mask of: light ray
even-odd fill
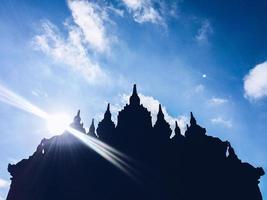
[[[126,159],[130,161],[133,161],[130,157],[121,152],[117,150],[111,146],[106,144],[106,143],[103,142],[98,139],[95,138],[91,136],[89,136],[91,141],[104,148],[108,150],[108,151],[113,153],[122,158]]]
[[[47,120],[49,117],[49,115],[45,112],[25,99],[21,97],[12,91],[2,85],[0,85],[0,101],[1,101],[15,107],[19,109],[35,115],[39,117]]]
[[[67,127],[66,130],[84,143],[105,159],[111,163],[133,179],[137,180],[134,175],[138,173],[125,161],[122,159],[132,160],[128,156],[119,151],[107,144],[97,139],[87,135],[74,129],[70,127]],[[22,97],[18,95],[4,86],[0,84],[0,101],[10,105],[18,109],[22,110],[39,117],[47,121],[51,120],[53,117],[46,112],[41,109]]]
[[[68,127],[67,131],[71,133],[76,137],[86,144],[88,146],[94,150],[107,160],[110,162],[125,173],[136,181],[139,181],[136,179],[136,175],[139,173],[134,169],[126,162],[120,158],[115,154],[117,154],[123,157],[127,157],[128,158],[125,154],[122,153],[110,146],[100,141],[99,140],[78,131],[77,130],[70,127]],[[108,150],[111,149],[113,150],[111,151]],[[112,152],[113,151],[117,152],[116,153]]]

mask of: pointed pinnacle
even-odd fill
[[[175,121],[175,128],[178,128],[179,127],[177,121]]]
[[[162,113],[163,113],[162,110],[161,104],[159,104],[159,111],[157,112]]]
[[[107,109],[104,115],[104,118],[108,119],[112,119],[111,118],[110,106],[109,102],[107,108]]]
[[[80,117],[80,109],[79,109],[76,116]]]
[[[164,114],[162,110],[161,104],[159,104],[159,108],[157,116],[159,117],[157,118],[164,118]]]
[[[134,84],[133,89],[133,94],[137,94],[137,91],[136,84]]]
[[[181,134],[181,131],[179,126],[178,125],[177,121],[175,121],[175,129],[174,130],[176,135],[179,134]]]
[[[190,125],[193,126],[191,125],[196,125],[197,124],[196,121],[195,117],[194,117],[192,112],[190,112]]]

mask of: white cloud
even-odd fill
[[[156,99],[150,96],[146,96],[140,93],[137,95],[139,95],[141,103],[151,112],[152,118],[152,123],[154,124],[157,118],[157,115],[160,102]],[[186,123],[189,121],[187,116],[182,115],[175,117],[172,116],[167,112],[166,107],[162,106],[162,110],[165,116],[166,122],[167,120],[170,124],[172,129],[174,129],[175,123],[176,120],[182,132],[183,133],[184,133],[186,129]],[[111,111],[116,115],[119,110],[121,110],[126,103],[129,103],[130,94],[124,94],[120,96],[121,100],[121,104],[111,105]]]
[[[244,85],[245,97],[256,100],[267,96],[267,61],[257,65],[249,71],[249,73],[245,76],[244,81]]]
[[[221,117],[215,117],[217,118],[212,118],[211,121],[213,124],[223,125],[224,127],[231,128],[232,126],[232,122],[233,121],[224,119]]]
[[[151,0],[122,0],[124,4],[125,4],[129,11],[133,16],[134,20],[139,23],[149,22],[157,24],[165,25],[163,18],[159,12],[153,6],[153,4]]]
[[[103,83],[108,79],[107,75],[97,62],[93,59],[93,55],[99,53],[103,54],[109,51],[111,43],[117,38],[111,34],[108,34],[104,24],[112,22],[109,18],[107,10],[111,10],[110,7],[105,6],[101,7],[97,4],[83,0],[69,0],[68,5],[72,14],[72,18],[68,20],[64,23],[67,33],[66,35],[62,34],[56,26],[47,20],[42,23],[42,32],[34,37],[33,42],[35,49],[39,50],[51,57],[55,61],[63,64],[74,72],[80,73],[89,83]]]
[[[34,45],[36,49],[40,50],[44,53],[53,58],[54,61],[64,64],[69,67],[73,72],[81,73],[86,80],[90,82],[94,82],[100,77],[104,77],[105,74],[98,64],[93,62],[90,58],[87,52],[86,48],[82,43],[82,39],[80,29],[76,27],[69,27],[68,38],[66,39],[58,32],[57,28],[53,24],[47,21],[42,24],[43,34],[35,36],[34,41]]]
[[[212,98],[209,100],[209,104],[212,105],[221,105],[226,103],[229,101],[227,99],[219,98],[214,98],[216,97]]]
[[[97,51],[102,52],[106,51],[109,47],[110,42],[110,38],[108,36],[104,25],[105,21],[109,21],[110,20],[106,11],[106,8],[101,8],[98,4],[83,0],[69,0],[68,5],[71,11],[72,16],[75,23],[79,28],[81,32],[84,37],[84,41],[88,43],[93,49]]]
[[[9,187],[10,183],[10,182],[4,179],[0,178],[0,188],[5,188]]]
[[[195,37],[196,41],[200,43],[207,42],[208,40],[208,36],[213,33],[213,29],[211,25],[209,20],[205,19],[207,20],[203,20],[201,23],[201,27],[198,30],[197,35]]]

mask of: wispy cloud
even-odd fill
[[[208,39],[209,35],[213,33],[213,29],[209,20],[206,19],[202,21],[201,24],[200,28],[199,28],[197,33],[195,37],[196,41],[200,43],[204,43],[208,41]]]
[[[65,39],[58,31],[57,27],[48,21],[47,21],[42,24],[42,28],[43,32],[41,35],[37,35],[34,39],[34,47],[39,50],[51,57],[55,61],[63,64],[68,67],[74,72],[80,73],[86,80],[90,82],[94,82],[100,77],[106,76],[104,72],[97,63],[93,62],[87,52],[86,47],[82,44],[81,37],[81,33],[79,28],[71,27],[68,33],[68,38]]]
[[[165,25],[164,19],[163,18],[159,11],[153,6],[153,2],[150,0],[122,0],[123,2],[126,6],[129,11],[133,16],[134,20],[139,23],[149,22],[152,23],[156,24]]]
[[[201,84],[200,84],[196,86],[194,90],[195,93],[201,93],[205,90],[205,86]]]
[[[34,96],[43,98],[47,98],[48,96],[49,95],[45,92],[38,89],[35,89],[31,91],[31,94]]]
[[[257,100],[267,96],[267,61],[257,65],[249,71],[249,73],[245,76],[244,81],[244,85],[245,97],[246,97],[253,100]]]
[[[228,102],[228,100],[223,98],[218,98],[214,97],[212,98],[207,102],[211,105],[215,105],[215,106],[224,104]]]
[[[80,73],[89,83],[103,83],[103,80],[107,80],[107,74],[101,67],[95,59],[93,55],[105,53],[109,51],[111,43],[116,40],[116,37],[109,33],[108,34],[104,24],[112,22],[108,14],[108,10],[111,10],[110,7],[100,7],[98,4],[83,0],[69,0],[68,5],[72,14],[72,18],[64,22],[65,28],[67,32],[66,36],[59,31],[59,28],[46,19],[41,26],[41,33],[35,36],[33,40],[34,47],[49,56],[55,61],[63,64],[74,72]]]
[[[214,125],[215,124],[221,125],[228,128],[231,128],[233,124],[232,125],[232,120],[223,119],[222,117],[215,117],[217,118],[212,118],[211,121]]]
[[[116,8],[112,5],[108,5],[106,8],[106,9],[111,11],[115,14],[121,17],[125,16],[124,15],[124,10]]]
[[[110,44],[111,37],[108,35],[104,25],[104,23],[110,21],[110,19],[106,10],[106,7],[100,7],[98,4],[87,1],[81,0],[69,0],[68,3],[69,8],[70,8],[73,19],[73,20],[79,29],[83,37],[82,38],[92,49],[100,52],[104,52],[105,51],[109,48]]]

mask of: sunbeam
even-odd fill
[[[136,180],[136,175],[139,173],[134,169],[125,161],[120,158],[121,157],[126,158],[130,160],[130,158],[129,157],[110,146],[90,136],[84,134],[77,130],[70,127],[68,127],[67,131],[71,133],[76,137],[86,144],[88,146],[93,149],[99,154],[114,165],[115,166],[121,170],[133,179],[138,182],[137,178]]]
[[[17,108],[27,112],[35,115],[46,120],[49,119],[49,115],[36,106],[32,104],[28,101],[7,88],[0,84],[0,101],[1,101],[10,105]]]
[[[0,101],[10,105],[18,109],[22,110],[39,117],[47,121],[49,130],[52,131],[62,132],[66,130],[88,146],[101,156],[133,179],[137,181],[135,177],[137,175],[137,171],[132,168],[125,160],[131,160],[129,157],[121,152],[101,141],[85,134],[75,129],[68,126],[69,122],[69,118],[65,115],[61,114],[62,115],[51,115],[44,111],[27,100],[16,94],[12,91],[0,84]]]

